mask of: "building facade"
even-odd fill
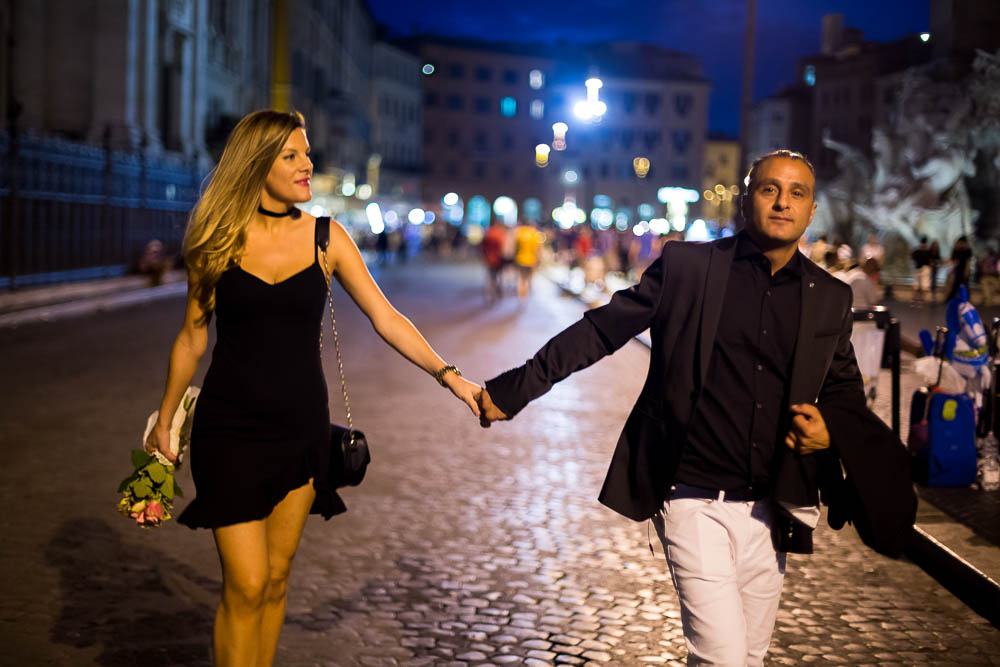
[[[748,141],[748,163],[771,150],[786,149],[804,153],[808,158],[813,147],[810,143],[810,95],[803,87],[797,86],[792,88],[788,88],[771,97],[763,99],[753,108],[748,126],[750,134]]]
[[[417,56],[385,42],[376,42],[373,48],[373,66],[369,115],[372,120],[372,155],[369,159],[367,181],[372,187],[372,195],[416,200],[421,194],[423,126],[423,101],[421,63]]]
[[[710,136],[705,143],[705,151],[702,180],[702,203],[699,211],[703,217],[713,219],[722,226],[732,220],[735,215],[741,181],[740,168],[741,163],[740,142],[732,138],[720,136]]]
[[[466,204],[474,198],[493,206],[501,196],[515,201],[519,216],[549,221],[553,210],[567,202],[586,213],[597,207],[625,213],[630,221],[664,214],[664,204],[657,198],[661,188],[671,186],[699,192],[706,131],[709,83],[702,76],[700,63],[691,56],[649,45],[621,43],[573,47],[424,39],[415,44],[428,73],[424,77],[424,202],[437,207],[446,193],[454,193]],[[603,105],[601,112],[582,119],[577,113],[577,105],[588,100],[590,94]],[[600,81],[599,87],[588,92],[588,82]],[[552,126],[565,123],[564,135]],[[536,149],[546,154],[540,161]]]
[[[824,52],[801,59],[798,64],[798,80],[809,92],[809,122],[806,152],[813,162],[821,179],[837,174],[837,152],[823,146],[824,136],[852,147],[870,157],[872,132],[880,112],[879,80],[914,66],[928,62],[931,56],[931,45],[916,33],[890,43],[866,42],[860,30],[842,27],[842,20],[834,20],[829,16],[824,19]]]

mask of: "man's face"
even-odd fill
[[[764,250],[796,244],[812,220],[816,207],[814,196],[815,179],[808,167],[800,160],[782,157],[774,157],[766,160],[758,166],[753,185],[753,191],[748,194],[749,200],[746,210],[747,230],[753,240]]]

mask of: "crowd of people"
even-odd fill
[[[948,256],[943,258],[939,242],[923,236],[910,254],[912,266],[912,303],[916,305],[927,303],[946,302],[956,296],[963,285],[969,290],[971,281],[980,287],[979,305],[990,306],[994,304],[1000,282],[1000,269],[997,252],[993,246],[986,245],[982,256],[976,259],[967,238],[963,235],[956,240]],[[866,307],[880,304],[883,292],[881,273],[885,258],[885,250],[875,235],[870,235],[868,241],[855,252],[850,245],[837,238],[830,242],[827,236],[821,235],[810,242],[803,236],[801,250],[812,260],[851,286],[854,293],[855,307]]]

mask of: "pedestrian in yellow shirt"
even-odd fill
[[[545,239],[544,235],[535,227],[535,223],[529,221],[518,226],[516,233],[516,250],[514,260],[519,272],[518,287],[518,297],[523,300],[529,296],[534,272],[539,260],[539,251]]]

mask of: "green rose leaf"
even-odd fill
[[[173,491],[175,496],[179,497],[183,497],[183,493],[179,485],[176,481],[176,479],[174,479],[173,484]]]
[[[144,480],[140,480],[134,484],[132,488],[133,492],[137,498],[142,499],[149,498],[152,494],[152,488],[149,483]]]
[[[132,450],[131,455],[133,466],[138,469],[149,463],[154,457],[141,450]]]
[[[133,482],[139,479],[139,475],[137,473],[133,473],[133,474],[126,478],[122,481],[118,488],[118,493],[124,493],[129,487]]]
[[[146,466],[145,469],[153,483],[158,484],[156,485],[162,484],[167,477],[167,473],[163,465],[158,460],[154,460]]]
[[[168,501],[172,501],[174,497],[174,477],[167,475],[165,478],[160,490],[164,497]]]

